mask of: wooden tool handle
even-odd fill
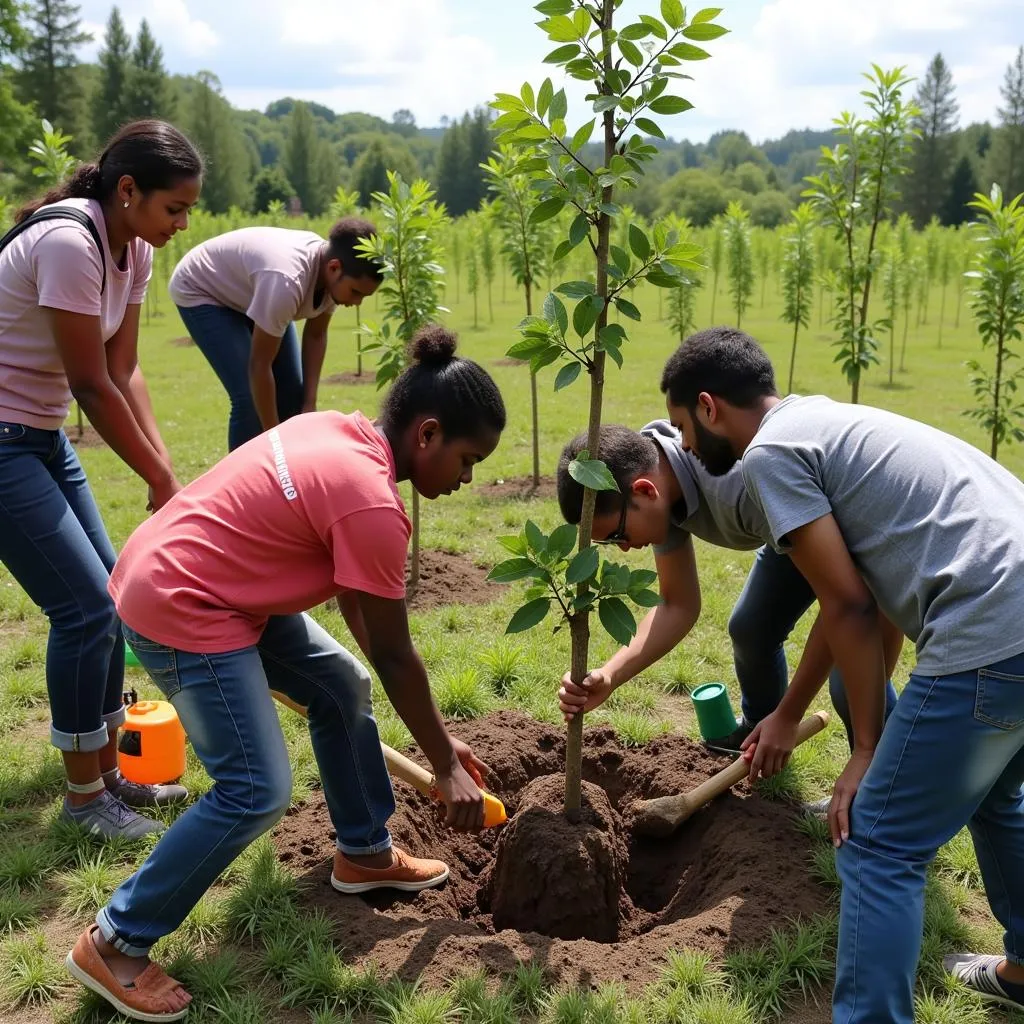
[[[685,794],[687,804],[696,809],[720,795],[741,781],[749,775],[750,763],[742,757],[704,782]],[[819,711],[801,721],[797,730],[796,743],[798,746],[827,726],[830,716],[826,711]]]

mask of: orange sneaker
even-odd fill
[[[415,858],[397,847],[392,847],[394,862],[391,867],[381,869],[365,867],[350,860],[340,851],[336,852],[331,879],[331,886],[340,892],[352,894],[385,888],[414,892],[441,885],[449,878],[449,867],[439,860]]]

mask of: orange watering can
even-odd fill
[[[174,708],[169,702],[161,700],[138,700],[133,690],[130,695],[126,695],[126,717],[118,744],[118,764],[122,775],[130,781],[150,785],[170,783],[181,777],[185,770],[186,762],[185,733]]]

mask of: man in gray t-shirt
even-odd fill
[[[841,404],[820,396],[779,399],[770,360],[752,338],[731,328],[712,328],[690,337],[670,359],[661,380],[672,422],[682,430],[685,446],[715,475],[728,474],[739,463],[749,496],[764,514],[776,550],[786,551],[818,596],[821,626],[845,679],[854,735],[854,751],[835,788],[828,818],[843,886],[833,1020],[912,1024],[914,974],[920,950],[926,869],[940,846],[969,824],[992,911],[1004,926],[1005,957],[959,954],[946,958],[946,967],[981,995],[1024,1009],[1024,484],[977,449],[931,427],[881,410]],[[916,642],[918,663],[882,732],[885,671],[877,608]],[[755,742],[795,728],[811,697],[795,680],[776,711],[751,734]]]
[[[595,542],[617,543],[625,549],[653,545],[662,601],[640,624],[635,639],[577,685],[567,673],[561,683],[560,706],[567,716],[599,706],[613,690],[664,656],[685,638],[699,615],[701,600],[693,538],[730,550],[760,549],[729,622],[743,715],[734,732],[708,740],[710,749],[736,755],[754,727],[776,709],[787,688],[788,670],[783,643],[814,600],[813,591],[788,557],[765,546],[771,535],[764,514],[747,493],[739,466],[721,477],[710,474],[696,457],[683,449],[679,432],[666,420],[651,422],[638,433],[616,424],[602,427],[600,454],[619,484],[620,492],[600,492],[593,527]],[[556,476],[560,506],[566,521],[579,522],[584,489],[568,474],[569,463],[587,443],[583,433],[565,445]],[[793,679],[800,688],[804,679],[815,680],[818,688],[831,667],[831,657],[819,631],[815,631]],[[833,702],[850,731],[842,678],[834,671],[830,678]],[[894,665],[903,636],[889,626],[890,660]],[[773,752],[770,764],[780,768],[790,751]],[[897,697],[890,684],[889,708]]]

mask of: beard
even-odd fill
[[[711,476],[722,476],[728,473],[738,461],[730,441],[726,438],[718,436],[706,428],[693,416],[693,427],[698,448],[697,457]]]

